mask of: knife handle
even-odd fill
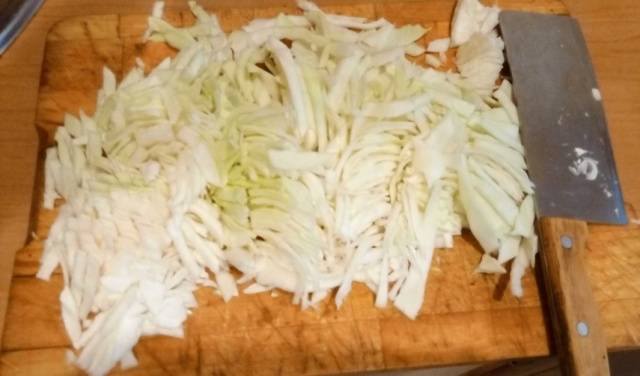
[[[542,246],[541,258],[546,289],[552,319],[553,335],[563,373],[570,376],[610,375],[606,345],[599,321],[598,308],[593,296],[583,260],[588,232],[586,222],[572,219],[548,217],[540,219]]]

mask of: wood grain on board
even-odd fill
[[[185,339],[158,337],[144,338],[134,349],[141,364],[127,374],[269,374],[332,373],[428,366],[543,355],[549,354],[549,338],[534,274],[528,273],[524,278],[525,298],[518,300],[512,297],[499,277],[472,274],[482,253],[468,234],[450,251],[438,251],[430,276],[423,309],[415,321],[408,320],[391,306],[382,310],[374,308],[372,294],[363,285],[357,285],[343,307],[338,311],[331,300],[314,309],[303,311],[291,304],[289,294],[241,296],[226,304],[210,290],[202,289],[197,292],[199,307],[187,320]],[[141,56],[150,66],[172,51],[162,44],[141,44],[140,36],[146,27],[146,16],[129,15],[78,16],[58,22],[47,35],[35,122],[42,136],[42,146],[49,144],[56,126],[61,123],[64,112],[93,111],[96,91],[100,86],[102,66],[107,65],[120,78],[134,63],[135,56]],[[59,273],[47,282],[35,279],[43,240],[56,213],[40,209],[40,181],[36,179],[35,206],[31,222],[35,237],[16,253],[0,361],[0,374],[72,374],[77,371],[64,361],[64,349],[70,345],[60,318],[58,297],[62,284]],[[590,226],[586,263],[599,307],[607,345],[613,349],[640,345],[640,252],[640,227]],[[437,0],[428,2],[334,3],[326,9],[343,13],[385,17],[396,23],[421,23],[434,28],[425,41],[446,35],[453,1]],[[290,1],[268,8],[255,8],[256,1],[237,1],[232,9],[222,0],[207,8],[216,11],[225,29],[237,28],[251,18],[272,16],[282,11],[292,12],[296,9]],[[640,203],[640,185],[627,168],[633,149],[619,150],[616,140],[625,138],[616,132],[618,122],[630,127],[625,121],[615,121],[610,128],[631,216],[636,217],[633,206]],[[560,13],[567,11],[562,4],[553,0],[517,0],[501,2],[502,7]],[[170,22],[179,25],[193,20],[187,13],[169,13]],[[0,91],[0,99],[5,98],[20,107],[20,92],[11,98],[5,91]],[[33,152],[33,162],[25,158],[25,163],[36,163],[36,147],[23,147],[22,153]],[[640,136],[634,141],[624,139],[621,145],[640,146]],[[606,106],[608,85],[601,80]],[[0,137],[10,134],[2,126]],[[0,70],[0,75],[11,74],[10,70]],[[34,141],[25,135],[25,143]]]

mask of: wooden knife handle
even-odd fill
[[[541,257],[546,290],[549,301],[550,312],[552,316],[553,336],[564,375],[590,376],[610,375],[606,345],[599,321],[598,308],[594,300],[583,260],[588,232],[586,222],[578,220],[559,218],[541,218],[540,224],[542,243]]]

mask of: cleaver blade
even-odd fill
[[[522,125],[521,134],[530,176],[535,185],[537,214],[541,216],[575,218],[597,223],[626,224],[627,218],[611,146],[604,112],[595,76],[583,36],[576,20],[567,16],[546,15],[522,12],[504,11],[499,18],[513,81],[513,87]],[[579,169],[587,169],[586,173],[580,173]]]

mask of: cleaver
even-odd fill
[[[598,307],[593,297],[583,258],[586,251],[587,222],[614,224],[626,224],[627,219],[599,91],[584,39],[577,21],[571,17],[511,11],[502,11],[499,20],[513,83],[513,90],[521,125],[521,135],[530,176],[535,186],[535,199],[539,233],[542,241],[541,261],[555,344],[564,375],[609,375],[609,368],[606,345],[598,316]]]

